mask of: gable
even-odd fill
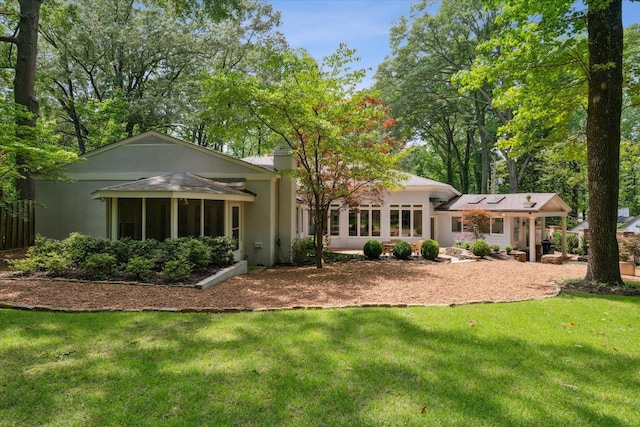
[[[150,131],[115,143],[86,154],[80,162],[67,166],[67,173],[74,180],[131,180],[169,174],[175,172],[187,172],[208,178],[234,178],[241,177],[253,180],[271,180],[275,173],[235,158],[155,131]]]

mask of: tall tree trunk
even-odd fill
[[[39,16],[41,4],[41,0],[20,0],[20,18],[18,26],[18,31],[15,41],[17,52],[17,60],[15,68],[14,89],[14,100],[18,104],[26,107],[31,114],[30,118],[22,118],[18,120],[18,138],[28,142],[35,137],[33,129],[35,128],[39,107],[35,94],[35,80],[38,36]],[[22,178],[15,183],[21,199],[31,200],[35,199],[35,190],[28,166],[28,160],[19,155],[16,160],[17,167]]]
[[[618,261],[619,252],[616,237],[616,230],[619,181],[620,125],[622,102],[622,58],[623,38],[622,15],[622,0],[611,0],[606,7],[599,6],[600,2],[592,2],[588,11],[589,69],[589,100],[586,126],[588,171],[590,246],[588,267],[586,279],[602,283],[613,284],[622,283]]]

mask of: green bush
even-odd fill
[[[188,239],[182,243],[184,247],[184,251],[186,252],[186,258],[192,267],[193,271],[204,271],[209,266],[211,259],[211,248],[204,242],[198,239]]]
[[[488,243],[484,240],[480,239],[481,240],[476,240],[471,246],[471,250],[474,255],[482,257],[489,255],[491,252],[491,248]]]
[[[107,253],[90,254],[82,265],[83,272],[92,280],[104,280],[115,273],[117,264],[114,256]]]
[[[61,253],[56,252],[52,252],[48,254],[44,263],[45,270],[54,275],[62,275],[67,273],[73,268],[73,264],[71,260]]]
[[[421,254],[425,259],[430,260],[434,260],[438,257],[439,253],[439,245],[437,241],[430,239],[423,241],[420,250]]]
[[[155,262],[153,259],[147,258],[141,256],[137,256],[130,259],[126,265],[126,272],[132,275],[134,279],[143,281],[147,281],[151,278],[153,274],[153,270],[155,266]]]
[[[567,233],[566,235],[567,253],[575,253],[575,249],[578,248],[579,244],[578,239],[578,235],[574,233]],[[551,234],[551,239],[553,244],[558,251],[562,248],[562,233],[557,231]]]
[[[96,238],[73,232],[62,243],[63,250],[71,261],[77,265],[82,265],[91,255],[111,253],[110,252],[111,241],[101,238]]]
[[[294,265],[304,265],[309,264],[314,262],[312,258],[310,258],[309,253],[315,253],[315,246],[314,242],[313,237],[309,237],[302,239],[295,239],[292,243],[292,261]]]
[[[211,253],[210,264],[218,267],[223,267],[232,264],[234,260],[232,255],[236,245],[235,239],[230,237],[219,236],[217,237],[205,237],[199,238],[203,241],[210,247]]]
[[[186,259],[174,259],[176,260],[171,260],[166,263],[162,271],[163,276],[170,282],[179,282],[188,279],[191,273],[191,267]]]
[[[412,252],[412,248],[410,244],[404,241],[397,241],[394,245],[392,252],[395,258],[402,260],[406,260],[411,256]]]
[[[363,248],[363,252],[365,256],[369,259],[379,259],[380,255],[382,254],[383,248],[382,244],[376,240],[370,240],[365,243]]]
[[[500,246],[498,244],[494,244],[492,247],[493,251],[495,252],[499,252]]]
[[[513,247],[509,245],[508,244],[505,248],[506,253],[509,254],[510,254],[513,249]]]

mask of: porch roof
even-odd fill
[[[153,198],[195,198],[211,200],[254,201],[256,195],[244,190],[244,183],[241,179],[233,182],[225,179],[225,182],[204,178],[188,172],[178,172],[165,175],[147,178],[102,188],[92,193],[93,199],[114,197],[125,198],[138,198],[142,197]]]
[[[512,193],[510,194],[476,194],[478,195],[467,194],[456,197],[444,203],[436,208],[436,211],[463,211],[469,209],[481,209],[491,212],[525,214],[536,214],[542,216],[565,216],[571,212],[571,208],[555,193]]]

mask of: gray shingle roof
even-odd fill
[[[468,209],[482,209],[493,212],[521,212],[525,213],[532,212],[571,212],[570,208],[556,193],[514,193],[510,194],[494,194],[462,195],[452,199],[436,208],[437,211],[462,211]]]
[[[147,178],[103,188],[97,191],[139,192],[185,192],[211,194],[223,194],[246,195],[247,193],[238,189],[231,187],[239,185],[236,183],[225,183],[205,178],[186,172],[178,172],[171,174]]]

